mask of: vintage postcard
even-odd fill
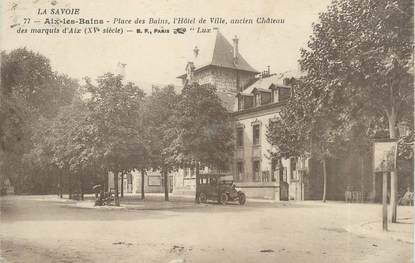
[[[261,0],[257,1],[115,0],[5,0],[0,3],[1,49],[0,124],[0,262],[163,262],[167,263],[200,262],[258,262],[323,263],[413,262],[414,246],[414,0]]]

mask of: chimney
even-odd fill
[[[186,79],[188,83],[191,83],[193,80],[193,75],[195,67],[193,62],[188,62],[187,66],[186,67]]]
[[[193,50],[195,59],[198,57],[199,51],[198,47],[196,45]]]
[[[126,76],[126,65],[127,65],[126,63],[118,62],[117,67],[118,74],[122,76],[123,78],[124,80]]]
[[[237,36],[235,35],[234,39],[233,40],[233,53],[234,63],[237,64],[238,60],[239,49],[238,44],[239,40]]]

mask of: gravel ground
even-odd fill
[[[19,196],[1,197],[1,222],[0,226],[1,254],[0,261],[13,262],[162,262],[303,262],[317,263],[328,262],[344,263],[355,262],[412,262],[413,252],[413,244],[372,235],[349,232],[350,227],[378,220],[381,212],[381,206],[370,204],[355,204],[311,202],[249,203],[245,206],[233,205],[222,206],[215,204],[197,205],[188,200],[177,198],[167,204],[156,196],[144,202],[128,197],[124,202],[126,209],[88,209],[72,201],[64,200],[57,200],[53,197]],[[399,207],[399,217],[413,218],[413,210],[408,207]]]

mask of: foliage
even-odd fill
[[[367,148],[369,137],[374,136],[378,131],[390,126],[391,132],[395,133],[397,122],[404,120],[412,123],[413,101],[413,55],[412,51],[413,39],[413,1],[403,0],[398,1],[390,0],[374,1],[370,0],[358,1],[339,0],[332,2],[327,11],[321,14],[319,22],[313,25],[313,33],[307,45],[307,49],[302,49],[300,63],[302,69],[306,74],[294,89],[294,95],[281,114],[282,122],[271,125],[269,136],[270,141],[279,147],[283,155],[297,155],[310,150],[304,147],[309,140],[329,143],[338,141],[339,146],[343,142],[350,142],[358,148],[362,145]],[[331,147],[334,151],[338,147],[334,143]],[[329,149],[331,145],[325,145],[325,150]]]
[[[34,147],[33,137],[38,131],[36,127],[42,118],[52,119],[56,115],[60,107],[71,103],[72,97],[78,87],[78,83],[74,80],[64,75],[60,75],[52,71],[49,60],[46,57],[23,48],[14,50],[8,53],[4,52],[1,53],[1,79],[0,102],[0,165],[1,183],[7,177],[15,184],[15,188],[19,189],[18,183],[24,181],[20,176],[25,178],[29,176],[31,172],[30,165],[38,162],[26,161],[31,157],[35,157],[31,153]],[[23,162],[30,167],[22,171],[21,168]]]
[[[170,150],[179,162],[189,162],[193,160],[199,161],[206,165],[214,167],[218,169],[226,169],[230,161],[231,154],[233,149],[232,140],[233,132],[231,124],[231,118],[229,114],[222,104],[216,93],[215,87],[208,85],[202,85],[194,84],[185,86],[181,92],[177,110],[178,116],[177,128],[178,130],[178,135],[173,143],[175,143],[175,147]]]
[[[88,151],[91,152],[85,152],[85,156],[92,155],[103,166],[104,170],[116,172],[128,172],[135,168],[140,168],[140,161],[145,153],[144,128],[140,125],[142,121],[142,112],[144,93],[140,88],[132,83],[123,84],[121,75],[116,76],[110,73],[108,73],[97,79],[97,87],[88,82],[87,87],[90,97],[86,104],[90,113],[88,120],[93,125],[90,130],[86,132],[92,136]]]
[[[272,154],[274,158],[305,157],[309,157],[312,155],[319,160],[330,158],[335,158],[344,153],[345,149],[343,144],[346,142],[345,134],[350,128],[347,124],[340,116],[344,116],[340,106],[334,105],[325,97],[321,98],[319,90],[313,87],[307,78],[303,78],[296,81],[293,85],[293,90],[291,98],[284,105],[277,120],[270,122],[267,132],[267,139],[274,147]]]
[[[148,160],[147,164],[149,168],[158,169],[164,166],[169,170],[177,166],[177,162],[172,158],[169,152],[169,149],[174,148],[175,140],[178,133],[176,128],[177,116],[176,108],[178,103],[179,97],[175,91],[173,86],[167,86],[161,89],[155,88],[150,96],[146,98],[145,103],[144,126],[146,130],[147,145],[148,151]]]
[[[302,69],[307,72],[307,76],[318,86],[322,96],[327,96],[329,100],[337,101],[343,106],[347,107],[347,113],[351,119],[362,115],[370,116],[377,119],[385,117],[391,121],[391,130],[396,130],[396,124],[404,118],[412,120],[412,114],[405,114],[413,111],[413,7],[413,1],[405,0],[384,0],[378,1],[366,0],[362,1],[354,0],[350,1],[340,0],[332,3],[326,12],[321,14],[319,23],[313,25],[313,33],[308,44],[308,48],[301,51],[302,56],[300,62]]]

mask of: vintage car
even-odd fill
[[[225,205],[229,201],[238,201],[240,205],[244,205],[246,201],[246,196],[242,191],[238,190],[233,182],[233,175],[215,174],[204,174],[199,176],[199,182],[197,186],[196,195],[196,199],[198,203],[205,203],[209,200],[217,200],[221,204]]]

